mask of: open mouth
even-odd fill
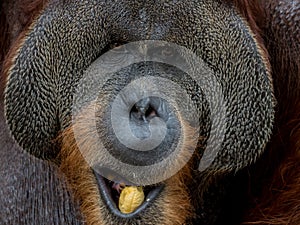
[[[127,185],[109,180],[103,177],[94,171],[94,173],[98,183],[100,192],[106,205],[108,206],[109,210],[117,216],[123,218],[133,218],[137,216],[151,204],[161,192],[164,186],[163,184],[140,186],[139,187]],[[136,192],[134,193],[129,193],[127,198],[125,192]],[[131,203],[136,200],[138,200],[138,203],[132,204]],[[130,201],[129,207],[125,201]],[[122,204],[126,206],[122,207]],[[130,207],[130,209],[127,208]]]

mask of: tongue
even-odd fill
[[[126,186],[124,183],[119,183],[113,182],[113,183],[111,188],[115,190],[120,194],[121,192]]]

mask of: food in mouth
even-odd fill
[[[144,201],[145,196],[144,194],[143,187],[131,186],[127,186],[129,187],[124,187],[121,191],[121,193],[119,199],[119,209],[122,213],[126,214],[131,213],[137,209]]]
[[[121,213],[128,214],[133,212],[140,206],[141,206],[144,201],[145,197],[144,191],[142,186],[133,186],[125,185],[124,183],[120,183],[111,181],[110,183],[111,189],[114,193],[114,200],[117,204],[119,209]]]
[[[124,183],[112,182],[111,180],[110,185],[111,183],[111,189],[115,192],[114,199],[117,204],[119,209],[121,213],[128,214],[133,212],[140,206],[141,206],[144,201],[145,197],[144,191],[142,186],[133,186],[125,185]]]

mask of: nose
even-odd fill
[[[162,119],[165,123],[168,119],[168,115],[167,111],[168,111],[165,105],[164,101],[157,97],[148,97],[142,99],[135,103],[130,112],[130,127],[133,134],[138,138],[143,139],[147,138],[151,135],[149,126],[152,119],[156,117]],[[161,124],[157,124],[158,128],[160,126],[165,126],[162,122]]]
[[[116,114],[113,114],[115,120],[116,126],[112,128],[101,123],[109,120],[105,118],[110,118],[111,114],[104,114],[104,119],[99,120],[99,132],[100,136],[104,141],[106,149],[117,159],[124,163],[137,166],[145,166],[157,163],[168,157],[175,149],[178,143],[181,132],[181,124],[175,109],[168,101],[163,98],[154,96],[145,97],[137,100],[130,96],[136,96],[132,90],[131,95],[126,95],[126,101],[124,101],[122,97],[123,104],[118,104]]]
[[[131,119],[133,120],[146,122],[150,120],[152,118],[156,116],[158,116],[157,113],[157,108],[156,110],[154,104],[155,100],[154,97],[149,97],[142,99],[135,104],[132,108],[130,114]]]

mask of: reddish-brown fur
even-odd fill
[[[81,202],[81,211],[87,224],[104,225],[106,224],[107,215],[103,211],[105,211],[104,206],[98,204],[101,203],[99,190],[95,178],[91,169],[82,156],[78,148],[73,132],[73,127],[72,127],[64,131],[62,135],[63,140],[62,141],[63,145],[60,157],[61,165],[60,167],[67,177],[73,191],[75,198]],[[161,197],[158,198],[156,204],[159,205],[165,218],[159,223],[162,225],[184,224],[185,219],[193,216],[193,209],[190,202],[191,200],[188,194],[187,188],[185,184],[187,180],[191,180],[190,169],[189,165],[186,165],[180,172],[165,182],[166,186],[162,193]]]
[[[97,136],[94,132],[93,127],[94,122],[93,119],[95,105],[91,104],[78,116],[79,120],[61,134],[62,149],[58,158],[60,162],[60,167],[68,179],[75,196],[81,203],[81,210],[85,219],[88,224],[93,224],[104,225],[107,218],[105,208],[101,202],[96,180],[91,169],[86,161],[81,154],[82,150],[88,155],[90,153],[97,158],[102,158],[101,151],[93,152],[93,146],[99,146],[97,143]],[[187,181],[192,181],[191,172],[191,166],[188,164],[174,176],[164,182],[165,187],[161,195],[157,198],[156,203],[158,207],[149,209],[148,216],[152,216],[151,212],[158,213],[157,209],[164,215],[163,220],[158,223],[162,225],[182,225],[186,219],[192,217],[192,213],[193,209],[187,188]],[[193,137],[197,138],[195,130],[186,124],[185,129],[186,140],[184,149],[188,148],[193,145]],[[185,158],[188,151],[183,151],[179,158]],[[73,129],[80,133],[75,140]],[[149,219],[147,223],[150,224]]]
[[[297,8],[288,7],[290,2],[278,4],[280,1],[268,0],[270,1],[258,1],[236,0],[234,2],[248,21],[254,32],[258,32],[262,34],[263,42],[268,50],[272,69],[272,76],[274,83],[274,89],[277,102],[276,122],[272,139],[263,158],[258,163],[256,168],[252,172],[250,187],[250,197],[252,201],[245,219],[247,223],[264,224],[283,224],[296,225],[300,224],[300,114],[300,32],[299,28],[300,12],[299,10],[300,2],[296,1]],[[285,7],[288,8],[288,12],[291,16],[285,18],[286,11]],[[262,191],[257,191],[257,186],[263,185]],[[280,9],[283,13],[279,13]],[[255,174],[263,174],[258,176]],[[281,20],[279,24],[279,17]]]
[[[300,224],[300,138],[300,105],[299,101],[300,91],[300,32],[296,28],[300,23],[296,24],[291,21],[283,21],[285,26],[278,24],[278,20],[279,16],[272,17],[270,13],[274,13],[274,7],[279,5],[279,0],[274,0],[263,1],[257,0],[225,0],[228,2],[235,4],[239,10],[241,15],[247,20],[261,46],[268,50],[274,83],[275,95],[278,101],[277,106],[276,123],[274,129],[274,134],[266,152],[254,168],[250,169],[251,179],[249,185],[249,207],[247,212],[245,212],[245,223],[266,224],[287,224],[296,225]],[[1,1],[0,30],[0,61],[1,79],[0,92],[2,96],[7,71],[12,63],[15,54],[20,45],[28,27],[46,4],[46,0],[13,0],[13,1]],[[300,17],[299,9],[295,17]]]

